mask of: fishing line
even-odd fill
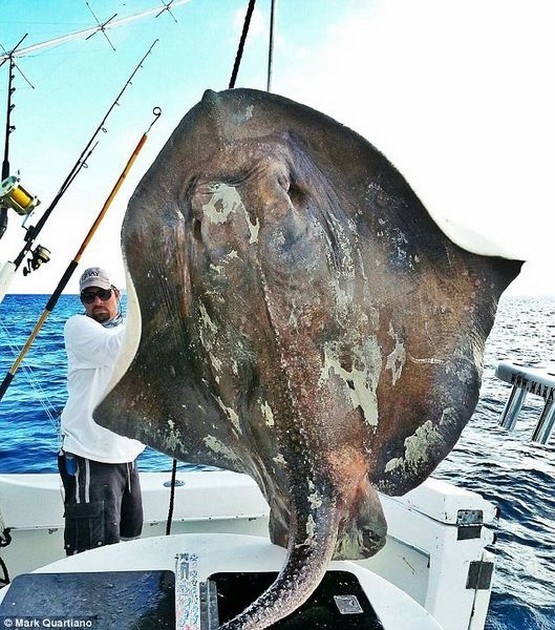
[[[59,431],[58,411],[54,405],[50,403],[46,393],[40,384],[40,380],[36,377],[33,369],[29,365],[24,365],[23,368],[26,376],[26,380],[30,383],[31,387],[37,395],[37,399],[49,421],[56,430]],[[5,344],[10,349],[11,353],[14,357],[18,355],[18,350],[16,346],[11,340],[11,336],[9,330],[2,320],[0,320],[0,326],[5,338]]]
[[[19,355],[6,375],[0,387],[0,399],[1,401],[20,365],[47,318],[54,308],[61,294],[79,263],[81,257],[103,219],[108,209],[124,181],[146,141],[148,133],[161,114],[161,108],[155,107],[153,111],[154,119],[139,141],[102,208],[81,245],[77,253],[66,269],[55,290],[48,301],[32,332]]]

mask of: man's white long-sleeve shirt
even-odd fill
[[[123,339],[125,325],[106,327],[86,315],[74,315],[66,323],[64,329],[65,346],[68,358],[67,402],[61,417],[64,451],[103,463],[124,463],[133,461],[145,448],[141,442],[117,434],[97,424],[92,417],[93,410],[103,397],[114,368],[115,361]]]

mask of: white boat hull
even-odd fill
[[[493,532],[482,525],[495,520],[495,508],[478,495],[436,480],[431,479],[403,497],[381,497],[389,531],[386,547],[373,558],[357,563],[400,589],[438,621],[441,627],[451,630],[480,630],[484,626],[490,594],[489,581],[473,588],[471,576],[483,567],[490,568],[491,556],[484,548],[493,542]],[[0,555],[9,569],[11,579],[20,574],[29,572],[63,559],[63,507],[59,477],[55,474],[0,475],[0,508],[5,528],[9,529],[12,542],[0,550]],[[174,507],[171,534],[212,534],[249,535],[267,538],[269,508],[256,484],[247,476],[225,471],[208,472],[178,472]],[[169,500],[170,473],[141,473],[145,515],[144,540],[165,534]],[[117,545],[93,551],[111,556],[125,552]],[[157,545],[174,545],[158,541]]]

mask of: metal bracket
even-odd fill
[[[457,534],[457,540],[464,540],[480,538],[481,534],[481,530],[483,523],[483,510],[458,510],[457,515],[457,525],[458,529]]]
[[[196,553],[180,553],[176,555],[176,569],[175,573],[176,577],[175,590],[176,622],[176,630],[200,630],[201,626],[200,609],[200,593],[198,575],[198,565],[199,559]]]
[[[494,564],[493,562],[485,561],[473,561],[470,563],[466,586],[467,589],[480,590],[489,590],[491,586]]]
[[[216,583],[212,580],[208,580],[200,583],[200,599],[201,621],[201,630],[216,630],[220,627],[218,610],[217,587]]]
[[[176,630],[215,630],[219,627],[217,594],[216,583],[210,580],[204,581],[199,581],[199,556],[195,553],[177,553],[176,558],[176,578],[175,591],[176,613]]]

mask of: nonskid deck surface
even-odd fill
[[[104,571],[95,572],[27,574],[16,577],[0,606],[0,624],[4,627],[56,627],[60,627],[91,628],[106,630],[121,630],[125,628],[155,628],[159,630],[175,630],[174,594],[175,578],[173,571]]]

